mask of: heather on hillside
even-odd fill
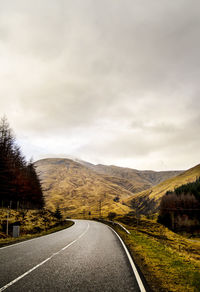
[[[5,117],[0,120],[0,199],[1,207],[20,208],[43,208],[44,202],[41,186],[33,164],[32,162],[27,162],[21,152],[20,147],[16,143],[13,133]]]
[[[200,177],[194,182],[186,184],[174,189],[174,191],[168,191],[163,197],[161,201],[160,210],[159,221],[170,228],[174,230],[179,230],[192,231],[200,227]]]

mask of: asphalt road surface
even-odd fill
[[[0,291],[38,291],[42,292],[47,291],[90,291],[94,292],[115,291],[140,291],[139,285],[127,255],[122,244],[116,234],[107,226],[98,222],[83,220],[75,220],[75,224],[71,227],[61,231],[6,247],[0,248]]]

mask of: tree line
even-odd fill
[[[17,144],[12,130],[9,125],[6,118],[4,116],[0,121],[0,199],[1,207],[19,208],[34,209],[38,209],[44,207],[44,200],[41,185],[34,166],[32,161],[27,162],[25,158],[22,154],[20,148]]]
[[[162,198],[160,206],[159,222],[170,228],[174,230],[186,230],[190,231],[200,227],[200,178],[197,178],[195,182],[188,183],[174,189],[174,191],[168,191]]]

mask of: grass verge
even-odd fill
[[[149,220],[142,220],[135,222],[132,217],[125,220],[124,217],[118,220],[130,231],[130,235],[124,232],[121,228],[115,227],[114,228],[122,238],[126,244],[136,263],[139,267],[152,291],[172,291],[181,292],[190,291],[195,292],[200,291],[200,244],[197,242],[192,242],[172,232],[156,222]]]

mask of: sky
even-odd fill
[[[196,0],[178,0],[174,1],[164,0],[55,0],[0,0],[0,116],[6,116],[24,155],[35,160],[48,157],[77,158],[97,164],[111,164],[138,169],[166,170],[187,169],[200,163],[200,2]]]

